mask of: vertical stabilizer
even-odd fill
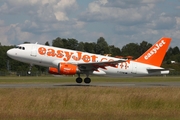
[[[152,65],[157,66],[161,66],[163,60],[167,50],[170,44],[171,40],[171,38],[163,37],[159,40],[149,49],[142,55],[137,59],[134,61],[139,62]]]

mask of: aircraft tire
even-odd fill
[[[78,77],[77,79],[76,77],[76,82],[78,83],[82,83],[82,78]]]
[[[87,85],[88,84],[91,82],[91,79],[89,78],[85,78],[84,81]]]
[[[27,71],[27,74],[30,75],[31,75],[31,71]]]

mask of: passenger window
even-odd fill
[[[22,50],[25,50],[25,47],[19,46],[16,46],[14,47]]]

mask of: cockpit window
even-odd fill
[[[25,50],[25,47],[21,46],[17,46],[14,48]]]

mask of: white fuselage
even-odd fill
[[[66,49],[49,46],[47,46],[36,44],[22,44],[17,48],[15,48],[8,50],[7,54],[12,58],[19,61],[36,65],[44,66],[49,67],[57,67],[59,62],[65,63],[76,64],[81,63],[100,62],[112,61],[119,60],[119,58],[117,58],[106,56],[89,53]],[[132,60],[128,60],[125,62],[117,63],[119,64],[115,67],[111,66],[107,66],[104,68],[98,68],[98,71],[94,71],[91,73],[98,75],[112,76],[116,77],[121,76],[125,77],[126,76],[142,76],[151,75],[168,74],[169,72],[168,70],[164,71],[150,72],[149,73],[147,69],[161,69],[163,68],[147,64],[140,63]]]

